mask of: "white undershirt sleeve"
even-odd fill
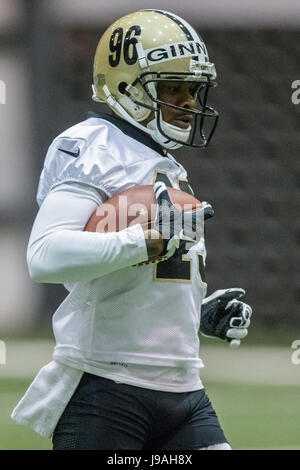
[[[51,190],[42,204],[35,220],[32,230],[27,251],[27,260],[30,277],[37,282],[60,283],[71,283],[81,281],[88,281],[125,267],[131,266],[148,259],[146,245],[142,227],[138,224],[118,232],[106,233],[99,233],[83,232],[84,228],[90,216],[103,201],[98,189],[79,183],[64,183]]]

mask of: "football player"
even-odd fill
[[[75,125],[55,138],[48,151],[40,179],[37,197],[40,208],[33,226],[27,253],[27,260],[31,278],[37,282],[63,283],[70,292],[53,316],[53,327],[56,343],[52,361],[43,367],[12,414],[13,419],[53,439],[53,449],[156,449],[231,449],[202,383],[199,372],[203,365],[199,352],[199,332],[237,343],[246,336],[252,309],[240,300],[245,290],[238,288],[219,290],[206,298],[207,287],[204,270],[206,253],[203,232],[198,231],[191,237],[191,221],[184,222],[183,230],[171,230],[166,240],[161,215],[174,210],[168,186],[192,193],[185,170],[169,152],[184,145],[197,149],[207,146],[216,128],[218,112],[208,105],[208,94],[216,84],[216,71],[201,37],[187,22],[172,13],[154,9],[139,11],[117,20],[103,35],[95,52],[93,99],[107,104],[114,114],[98,113]],[[153,184],[159,208],[154,230],[158,237],[151,237],[138,223],[119,232],[95,233],[84,231],[88,219],[98,206],[117,193],[134,186]],[[211,205],[203,203],[202,220],[213,215]]]

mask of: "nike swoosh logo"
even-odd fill
[[[80,153],[80,149],[78,147],[77,152],[72,152],[64,149],[58,148],[58,150],[63,152],[67,154],[72,156],[72,157],[76,158],[78,157]]]

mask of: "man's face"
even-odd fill
[[[161,105],[162,116],[164,121],[168,123],[183,129],[187,129],[193,120],[193,115],[189,114],[189,110],[196,108],[197,101],[197,97],[196,93],[199,86],[197,83],[190,82],[174,81],[167,81],[163,82],[159,82],[158,89],[158,96],[160,100],[186,109],[184,112],[165,105]]]
[[[162,81],[158,83],[157,91],[159,100],[184,108],[187,111],[181,111],[162,104],[161,107],[162,117],[165,122],[180,128],[187,130],[193,119],[193,115],[188,111],[191,109],[195,109],[197,102],[197,92],[199,88],[199,84],[194,82],[172,81]],[[146,125],[149,121],[153,119],[154,115],[152,112],[151,116],[142,124]]]

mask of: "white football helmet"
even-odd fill
[[[208,88],[216,86],[216,72],[214,64],[210,62],[205,45],[202,39],[188,23],[174,14],[165,11],[152,9],[135,12],[119,19],[107,29],[100,40],[95,54],[94,69],[93,100],[106,103],[115,113],[135,126],[151,135],[153,139],[165,148],[177,148],[185,145],[198,148],[207,146],[215,130],[218,118],[218,112],[207,105]],[[189,109],[188,113],[194,117],[187,130],[183,129],[166,122],[162,119],[161,106],[165,105],[187,113],[185,108],[161,101],[157,89],[158,82],[171,80],[178,82],[182,81],[195,82],[195,93],[198,97],[198,109]],[[152,112],[154,117],[146,126],[140,123],[150,117]]]

